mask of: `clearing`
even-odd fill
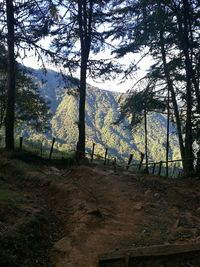
[[[125,171],[116,172],[112,170],[96,166],[82,166],[65,169],[53,166],[45,161],[25,155],[6,155],[2,153],[0,157],[0,266],[32,267],[40,266],[73,267],[96,267],[99,259],[109,253],[116,256],[139,248],[164,245],[168,247],[175,244],[184,244],[198,246],[200,239],[200,199],[199,180],[194,178],[170,180],[159,177],[153,177],[142,174],[136,174]],[[147,258],[131,259],[129,263],[102,263],[101,266],[180,266],[187,266],[200,267],[200,254],[199,252],[185,258],[181,256],[182,262],[166,264],[170,261],[166,258],[156,265],[152,263],[152,259]]]

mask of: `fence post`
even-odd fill
[[[20,151],[22,151],[23,141],[23,137],[20,137],[20,146],[19,144]]]
[[[115,156],[113,164],[114,166],[114,172],[116,172],[117,165],[116,158]]]
[[[172,177],[176,178],[175,177],[175,175],[176,163],[174,163],[174,165],[172,173]]]
[[[141,153],[141,158],[138,169],[139,171],[141,169],[144,158],[144,153]]]
[[[95,143],[93,143],[93,145],[91,157],[91,162],[93,162],[94,153],[95,147]]]
[[[107,158],[108,148],[106,148],[105,153],[104,161],[104,165],[106,165]]]
[[[40,149],[40,154],[42,158],[43,152],[43,144],[41,142]]]
[[[79,150],[79,142],[77,142],[76,151],[76,159],[77,163],[79,163],[79,159],[80,155]]]
[[[154,174],[156,165],[156,163],[153,164],[152,174]]]
[[[52,143],[52,144],[49,156],[49,160],[51,160],[53,151],[54,144],[55,142],[55,138],[53,138]]]
[[[133,153],[132,155],[131,153],[128,161],[128,164],[126,168],[127,168],[128,171],[129,168],[133,157]]]
[[[160,161],[159,166],[158,174],[160,177],[162,167],[162,163],[164,162]]]

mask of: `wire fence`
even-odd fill
[[[135,160],[133,154],[130,154],[128,160],[118,159],[110,154],[108,148],[105,148],[101,155],[95,153],[96,144],[94,142],[91,149],[90,147],[86,152],[82,152],[77,150],[78,144],[76,147],[63,151],[59,150],[55,145],[57,139],[53,138],[51,143],[45,145],[41,142],[34,142],[30,140],[20,137],[16,142],[16,148],[20,151],[27,151],[42,158],[50,160],[64,160],[71,165],[75,163],[79,165],[80,154],[84,155],[84,158],[87,158],[87,161],[96,164],[112,167],[114,171],[121,170],[126,170],[132,172],[141,172],[150,174],[155,175],[168,177],[173,178],[181,177],[183,175],[183,171],[182,160],[180,159],[166,161],[150,162],[144,162],[144,155],[142,152],[141,155],[140,160]],[[192,160],[196,161],[200,158],[195,158]]]

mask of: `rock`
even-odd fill
[[[90,215],[91,215],[95,216],[99,218],[103,217],[103,216],[100,210],[98,209],[96,210],[94,210],[87,213]]]
[[[160,194],[159,193],[155,193],[154,196],[155,198],[159,199],[160,198]]]
[[[53,166],[52,167],[51,165],[50,170],[56,173],[60,173],[59,169]]]
[[[149,190],[146,190],[144,194],[147,196],[151,196],[152,194],[152,193],[151,189],[147,189]]]
[[[188,228],[194,228],[195,226],[194,221],[193,223],[193,219],[190,213],[188,212],[186,212],[182,214],[181,215],[179,219],[178,227],[181,226],[179,227]]]
[[[143,208],[143,204],[139,202],[140,203],[136,203],[135,205],[135,209],[138,211],[142,210]]]
[[[174,228],[178,228],[180,222],[179,219],[177,219],[174,225]]]

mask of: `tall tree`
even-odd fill
[[[8,80],[7,84],[8,88],[7,92],[6,115],[6,148],[10,149],[14,149],[14,133],[15,111],[15,96],[16,92],[15,79],[15,61],[19,55],[24,53],[24,56],[26,56],[26,50],[34,49],[37,56],[41,59],[41,52],[47,53],[48,52],[39,45],[38,42],[40,39],[48,34],[49,30],[53,23],[53,19],[56,15],[55,6],[51,0],[47,0],[43,1],[39,0],[21,1],[6,0],[0,3],[0,9],[1,23],[0,28],[1,32],[0,39],[2,43],[7,44],[8,56]]]
[[[90,57],[91,53],[96,54],[105,47],[106,43],[102,34],[102,27],[106,19],[106,8],[110,1],[111,0],[98,1],[100,0],[82,0],[76,1],[72,0],[70,1],[61,1],[62,9],[64,14],[59,23],[58,28],[54,32],[55,37],[53,45],[57,55],[59,56],[59,63],[62,62],[65,68],[73,72],[79,68],[80,72],[80,82],[78,90],[79,90],[79,116],[78,127],[79,131],[78,144],[78,151],[80,151],[80,158],[83,158],[85,153],[85,110],[86,88],[86,81],[88,76],[95,78],[102,76],[109,78],[111,72],[114,71],[119,72],[119,65],[117,68],[112,60],[101,59],[97,59]]]
[[[34,129],[38,132],[45,132],[49,127],[49,122],[51,115],[49,107],[49,103],[42,97],[38,87],[36,83],[32,79],[29,73],[24,69],[22,69],[22,65],[15,64],[16,85],[15,118],[15,127],[21,129],[25,127]],[[7,77],[6,73],[7,63],[2,55],[0,55],[0,61],[5,62],[5,66],[0,66],[0,129],[5,126],[6,112],[7,112],[6,107],[7,97],[5,85],[6,83]]]
[[[144,124],[144,146],[146,163],[146,167],[145,169],[147,173],[148,171],[148,125],[147,121],[148,117],[148,114],[154,112],[163,112],[167,104],[163,101],[159,100],[159,96],[154,92],[153,93],[154,84],[153,84],[149,81],[146,85],[144,81],[140,83],[139,83],[138,87],[141,89],[138,91],[135,90],[130,92],[121,105],[120,110],[120,114],[118,119],[116,122],[117,124],[121,122],[125,117],[128,117],[130,122],[131,127],[136,127],[143,122]]]
[[[84,0],[80,0],[82,1],[78,1],[78,16],[79,34],[80,38],[81,54],[80,78],[80,84],[79,91],[80,89],[79,111],[79,120],[78,124],[79,130],[78,151],[85,153],[85,110],[86,88],[86,83],[87,67],[89,56],[91,45],[92,26],[93,14],[93,0],[88,1]],[[80,153],[80,157],[85,156]]]
[[[11,0],[6,0],[6,5],[7,23],[7,27],[8,31],[7,35],[8,57],[8,76],[7,87],[8,85],[7,92],[7,98],[6,125],[6,148],[9,149],[14,149],[14,123],[15,117],[14,113],[15,107],[15,58],[14,45],[15,41],[14,26],[15,23],[14,18],[14,12],[13,1]]]
[[[177,125],[177,130],[185,175],[193,172],[193,146],[194,138],[198,141],[195,129],[193,112],[199,113],[199,79],[197,74],[199,69],[199,39],[196,33],[199,29],[199,5],[198,1],[181,0],[177,1],[144,1],[138,0],[133,3],[129,1],[118,2],[114,0],[114,6],[113,15],[111,19],[111,24],[115,26],[115,31],[108,32],[108,36],[112,34],[114,39],[121,38],[119,48],[115,51],[118,56],[123,56],[128,53],[143,53],[142,57],[148,54],[153,58],[154,62],[150,67],[146,76],[151,77],[155,80],[157,84],[156,88],[159,89],[163,88],[163,93],[167,95],[166,89],[170,91]],[[137,68],[137,62],[131,65],[127,73],[129,73]],[[119,38],[119,31],[121,35]]]

